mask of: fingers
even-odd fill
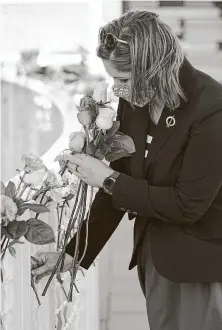
[[[50,275],[52,271],[53,270],[48,270],[48,271],[40,275],[37,275],[35,279],[35,283],[38,284],[42,278],[44,278],[46,276]]]
[[[34,255],[36,256],[31,256],[31,268],[36,268],[42,266],[45,262],[46,258],[45,253],[39,252],[38,252]]]
[[[48,270],[49,272],[49,268],[48,264],[44,264],[43,266],[33,269],[32,270],[32,275],[34,276],[38,276],[43,274],[47,272]]]
[[[71,172],[76,171],[77,166],[80,166],[73,163],[69,162],[68,162],[67,167],[68,165],[69,170],[71,170]]]
[[[80,166],[83,165],[85,157],[87,156],[83,154],[76,154],[74,155],[64,155],[63,159],[66,160],[70,161],[72,163]]]
[[[84,181],[83,175],[79,172],[78,172],[75,170],[71,170],[72,174],[73,174],[79,178]]]
[[[32,256],[31,257],[31,267],[32,269],[36,268],[40,266],[39,260],[36,258]]]

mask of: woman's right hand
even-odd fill
[[[36,252],[38,253],[34,256],[36,257],[31,257],[31,264],[32,274],[35,278],[35,283],[37,283],[44,277],[48,275],[50,275],[56,264],[61,253],[62,252]],[[59,266],[57,273],[64,272],[65,272],[71,269],[72,265],[73,259],[70,255],[65,253],[65,257],[62,272]]]

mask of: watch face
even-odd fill
[[[114,179],[109,177],[109,179],[108,177],[105,181],[105,185],[106,189],[109,189],[107,190],[111,189],[115,181]]]
[[[109,177],[105,179],[104,184],[104,190],[109,193],[111,193],[115,182],[115,179],[114,179],[110,177]]]

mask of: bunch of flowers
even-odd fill
[[[9,181],[7,185],[1,182],[0,206],[1,212],[1,260],[3,260],[7,250],[14,257],[16,257],[16,244],[24,244],[24,239],[36,245],[43,245],[55,242],[55,236],[52,228],[46,223],[38,218],[42,213],[49,212],[49,207],[53,202],[58,208],[61,203],[66,203],[74,197],[75,193],[75,181],[67,177],[62,178],[62,176],[54,170],[50,170],[45,166],[40,158],[31,154],[21,156],[24,163],[24,168],[21,172],[19,169],[18,182]],[[26,220],[22,220],[26,210],[34,211],[34,215]],[[37,296],[34,284],[33,277],[32,280],[32,286]],[[0,273],[3,281],[3,272]],[[37,295],[38,302],[40,302]]]
[[[54,159],[59,162],[61,176],[63,176],[68,172],[67,163],[63,156],[67,153],[71,154],[82,153],[92,156],[100,160],[105,160],[109,162],[114,161],[120,158],[129,156],[136,151],[132,138],[119,131],[120,122],[115,120],[116,114],[115,110],[110,106],[110,102],[107,99],[107,84],[102,82],[98,84],[92,96],[86,96],[81,99],[78,109],[77,117],[82,126],[81,131],[71,133],[69,139],[69,148],[64,150]],[[70,272],[71,276],[70,287],[68,297],[68,301],[72,301],[72,294],[77,272],[86,252],[88,236],[88,224],[93,196],[94,192],[92,187],[89,188],[86,183],[78,179],[74,201],[71,214],[64,236],[63,243],[61,247],[61,253],[55,266],[49,278],[42,295],[45,295],[48,288],[55,274],[63,269],[66,246],[73,233],[76,233],[76,242],[72,267]],[[81,230],[84,220],[86,223],[86,236],[84,252],[80,256],[79,246]],[[87,201],[89,201],[88,210],[87,207]]]
[[[6,187],[1,181],[1,259],[3,259],[7,250],[15,257],[16,253],[15,245],[24,243],[24,238],[33,244],[42,245],[57,242],[57,251],[61,252],[42,294],[44,296],[55,274],[62,287],[62,282],[59,272],[63,270],[66,246],[70,238],[76,234],[76,243],[72,267],[70,271],[71,278],[69,291],[68,295],[63,289],[68,301],[72,301],[72,294],[77,272],[86,252],[88,236],[88,224],[91,206],[94,194],[93,187],[88,187],[88,185],[73,174],[69,172],[65,155],[81,153],[92,156],[98,159],[110,162],[120,158],[130,156],[135,150],[133,140],[128,136],[118,131],[120,123],[115,120],[116,113],[107,99],[107,84],[99,83],[92,96],[86,96],[81,99],[78,109],[77,117],[82,126],[82,131],[70,133],[68,148],[62,151],[55,159],[59,166],[59,171],[49,170],[40,158],[31,154],[21,156],[25,167],[19,171],[18,182],[9,181]],[[56,207],[58,220],[57,241],[51,226],[38,218],[43,212],[50,212],[49,207]],[[79,246],[82,225],[85,220],[87,231],[84,252],[80,257]],[[25,210],[33,211],[35,215],[26,220],[22,220]],[[37,292],[35,288],[33,275],[32,278],[32,287],[40,304]],[[66,208],[70,211],[67,224],[63,225],[67,217]]]

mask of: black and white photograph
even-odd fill
[[[117,0],[17,1],[0,1],[1,148],[1,191],[0,198],[1,220],[1,281],[0,330],[222,330],[222,1],[200,0],[154,0],[130,1]]]

